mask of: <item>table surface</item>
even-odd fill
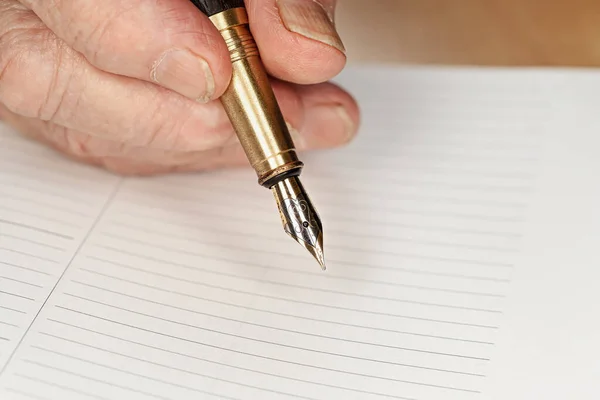
[[[600,65],[600,0],[401,0],[338,0],[336,23],[347,48],[350,62],[386,62],[399,63],[540,66],[568,66],[595,67]]]

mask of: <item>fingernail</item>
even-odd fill
[[[294,144],[296,150],[304,150],[306,147],[306,143],[305,139],[290,123],[286,122],[287,127]]]
[[[201,57],[187,50],[181,49],[176,49],[165,52],[161,57],[153,66],[151,73],[152,80],[165,87],[200,102],[205,103],[212,99],[215,89],[215,84],[213,75],[207,62]]]
[[[345,130],[345,142],[348,142],[352,140],[356,134],[357,128],[356,124],[354,122],[351,118],[346,109],[342,106],[339,105],[335,107],[335,111],[339,116],[343,123]]]
[[[322,105],[310,109],[307,115],[308,122],[305,127],[307,135],[310,135],[311,142],[316,148],[324,147],[339,146],[347,143],[353,139],[356,133],[357,128],[355,124],[344,107],[338,104]]]
[[[321,3],[316,0],[277,0],[281,18],[286,28],[291,31],[312,39],[316,40],[331,46],[345,53],[345,48],[335,27],[332,8],[328,11]]]

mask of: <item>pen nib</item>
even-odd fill
[[[323,233],[322,224],[318,215],[298,177],[290,177],[276,184],[272,189],[278,206],[284,229],[288,235],[310,252],[314,258],[318,261],[322,270],[326,269],[324,260],[323,241]]]

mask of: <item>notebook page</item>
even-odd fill
[[[124,181],[26,336],[0,379],[4,399],[333,399],[480,399],[498,334],[535,181],[540,146],[556,121],[547,97],[553,75],[471,70],[348,70],[341,79],[359,98],[365,118],[361,137],[345,150],[308,155],[304,179],[325,224],[328,271],[323,274],[308,255],[283,233],[270,193],[256,185],[252,172],[242,171]],[[223,181],[239,183],[234,190]]]
[[[600,101],[600,75],[595,71],[580,72],[556,71],[556,79],[551,80],[554,90],[561,93],[560,100],[553,96],[556,129],[550,131],[543,150],[537,187],[524,231],[523,254],[516,266],[506,307],[504,327],[500,332],[484,392],[486,399],[565,399],[594,400],[600,398],[600,343],[598,339],[600,328],[598,309],[600,294],[598,290],[600,255],[600,217],[597,210],[600,199],[600,187],[597,183],[600,172],[598,121],[598,105]]]
[[[117,179],[95,170],[83,168],[73,168],[73,164],[58,158],[50,151],[34,144],[13,133],[5,125],[0,125],[0,371],[3,368],[54,287],[94,222],[116,184]]]

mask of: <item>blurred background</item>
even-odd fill
[[[348,51],[349,62],[390,62],[438,64],[463,64],[515,66],[565,66],[596,67],[600,65],[600,0],[339,0],[336,24]]]

